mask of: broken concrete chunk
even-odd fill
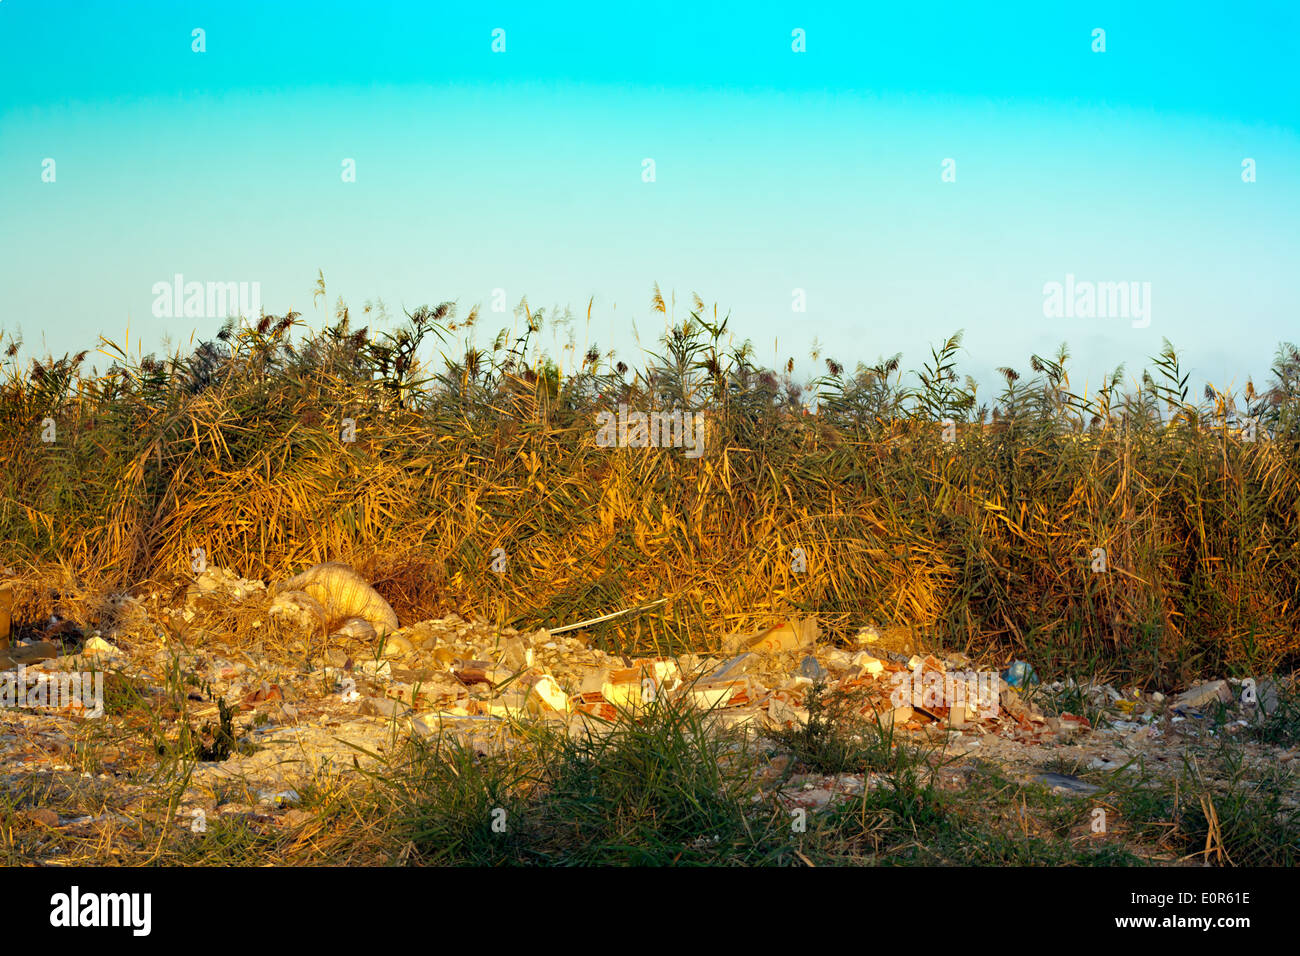
[[[766,688],[754,678],[748,675],[743,675],[737,679],[706,684],[700,683],[691,688],[689,700],[694,706],[706,709],[716,707],[740,707],[765,699],[767,694]]]
[[[884,663],[866,652],[864,651],[856,654],[851,660],[852,664],[862,668],[864,672],[877,679],[884,671]]]
[[[632,707],[642,702],[642,684],[639,670],[634,668],[623,668],[611,671],[607,680],[602,683],[600,692],[606,701],[620,708]]]
[[[1000,697],[1001,708],[1015,717],[1028,719],[1031,715],[1031,709],[1023,700],[1015,689],[1009,687],[1002,690]]]
[[[885,728],[896,727],[911,720],[914,715],[914,711],[912,707],[908,705],[901,705],[885,715],[882,724]]]
[[[382,657],[395,657],[402,656],[413,651],[414,647],[410,640],[400,635],[389,635],[383,642]]]
[[[688,699],[692,706],[704,710],[710,710],[727,706],[731,701],[739,682],[728,682],[723,684],[706,686],[697,686],[691,689]]]
[[[387,679],[391,678],[392,674],[392,667],[390,662],[386,660],[378,661],[370,660],[366,660],[359,663],[354,663],[354,669],[360,673],[373,677]]]
[[[337,668],[342,669],[346,668],[350,662],[350,657],[345,651],[339,648],[329,648],[325,654],[325,661],[327,665]]]
[[[1223,680],[1217,680],[1204,683],[1191,688],[1175,698],[1173,705],[1176,708],[1185,708],[1194,709],[1208,706],[1216,702],[1227,704],[1232,702],[1233,696],[1227,681]]]
[[[853,669],[853,659],[856,654],[837,648],[831,648],[823,651],[821,659],[824,665],[834,674],[843,674]]]
[[[454,676],[467,686],[477,684],[494,685],[495,668],[490,661],[482,660],[458,661],[453,668]]]
[[[780,726],[784,727],[792,725],[796,727],[806,725],[809,719],[809,713],[806,709],[796,706],[775,697],[769,702],[768,715],[771,720]]]
[[[583,693],[576,695],[572,702],[574,710],[579,716],[590,716],[602,721],[615,721],[618,717],[618,710],[605,699],[600,692],[594,693]]]
[[[669,659],[657,658],[639,662],[642,669],[643,679],[648,678],[652,679],[657,690],[669,690],[680,684],[680,666],[674,661]]]
[[[510,690],[489,700],[470,700],[466,702],[467,712],[473,715],[501,718],[518,718],[527,712],[528,693],[521,688]],[[541,716],[535,710],[533,716]]]
[[[81,651],[82,655],[114,657],[121,656],[122,652],[118,648],[99,637],[92,637],[84,642]]]
[[[409,714],[410,709],[397,700],[385,697],[366,697],[360,704],[359,713],[363,715],[381,717],[387,719],[401,718]]]
[[[578,691],[579,695],[600,694],[604,685],[610,681],[611,669],[606,666],[584,674],[579,684]]]
[[[1270,678],[1263,678],[1258,683],[1256,689],[1256,701],[1266,715],[1271,715],[1278,709],[1279,703],[1278,689],[1275,681]]]
[[[500,651],[500,659],[502,664],[515,671],[521,671],[532,666],[535,660],[535,651],[521,637],[514,637],[504,642]]]
[[[541,715],[556,714],[567,714],[569,709],[569,698],[550,675],[543,675],[534,684],[527,698],[526,706],[529,712]]]

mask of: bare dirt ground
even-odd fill
[[[915,752],[935,791],[995,804],[1000,825],[1030,832],[1048,814],[1057,837],[1073,846],[1112,841],[1145,862],[1233,862],[1217,805],[1249,803],[1255,787],[1272,799],[1272,819],[1245,839],[1281,841],[1262,862],[1286,861],[1294,850],[1298,745],[1290,726],[1288,684],[1268,680],[1211,682],[1175,699],[1085,681],[1014,686],[959,654],[897,645],[887,633],[865,630],[851,647],[820,644],[814,621],[794,621],[760,634],[729,637],[729,654],[632,659],[588,646],[582,631],[521,633],[451,615],[401,628],[381,641],[322,635],[273,607],[263,585],[213,570],[179,598],[128,602],[113,628],[98,635],[48,629],[59,656],[5,672],[12,688],[0,713],[0,842],[12,863],[175,861],[173,839],[196,840],[232,822],[274,839],[233,851],[236,863],[309,860],[330,796],[400,772],[410,747],[452,741],[466,752],[488,756],[526,745],[530,726],[573,737],[598,736],[657,707],[680,706],[705,714],[715,729],[750,742],[755,796],[791,813],[824,814],[896,785],[896,765],[836,757],[827,746],[837,735]],[[1184,827],[1179,792],[1197,785],[1207,845],[1164,838]],[[55,699],[61,677],[77,672],[101,682],[103,704]],[[976,784],[995,780],[996,801]],[[36,647],[37,633],[13,648]],[[962,680],[970,694],[952,699]],[[181,858],[213,863],[211,854]]]

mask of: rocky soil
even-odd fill
[[[1182,773],[1187,754],[1228,739],[1239,744],[1246,766],[1288,769],[1300,755],[1293,739],[1265,744],[1254,731],[1277,711],[1279,687],[1270,680],[1209,682],[1172,699],[1108,685],[1036,684],[1026,672],[1012,675],[1019,687],[958,654],[917,647],[894,632],[865,628],[847,647],[820,643],[815,620],[791,621],[763,633],[726,636],[720,653],[632,659],[589,646],[583,631],[522,633],[454,615],[404,626],[382,639],[322,633],[318,622],[274,602],[264,583],[209,570],[181,595],[124,600],[111,627],[83,634],[55,621],[0,651],[8,696],[0,710],[0,792],[26,824],[96,840],[146,821],[190,829],[215,816],[235,814],[267,825],[289,827],[304,823],[303,796],[386,767],[409,739],[453,738],[485,754],[510,747],[529,723],[539,721],[572,734],[598,734],[622,716],[671,701],[708,711],[721,727],[742,728],[771,753],[762,781],[791,806],[816,810],[875,785],[871,773],[823,774],[801,767],[772,740],[807,723],[820,698],[836,697],[866,724],[937,755],[944,787],[960,788],[977,762],[996,766],[1013,780],[1045,786],[1065,799],[1089,799],[1098,775],[1139,765],[1154,775]],[[94,702],[51,699],[61,674],[97,673],[103,681],[103,714],[95,714]],[[13,699],[20,682],[26,699]]]

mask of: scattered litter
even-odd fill
[[[1003,679],[1012,687],[1030,686],[1039,683],[1039,678],[1031,665],[1024,661],[1016,660],[1002,674]]]
[[[744,635],[728,635],[723,641],[724,649],[745,650],[760,653],[774,653],[812,648],[819,634],[819,630],[815,617],[799,620],[792,620],[783,625],[754,634]]]
[[[818,663],[815,657],[810,656],[806,656],[802,661],[799,668],[800,675],[808,678],[813,681],[824,680],[828,675],[827,670]]]
[[[194,679],[181,693],[196,731],[217,721],[217,701],[241,705],[235,734],[251,746],[195,769],[194,786],[238,786],[243,802],[208,810],[287,823],[289,810],[316,775],[373,766],[395,754],[396,734],[454,738],[479,753],[491,753],[520,738],[519,720],[541,720],[574,734],[601,732],[626,713],[637,719],[659,703],[686,703],[727,727],[741,726],[770,743],[774,731],[808,727],[815,685],[844,702],[866,723],[960,756],[978,748],[981,761],[1031,754],[1034,769],[1059,756],[1072,762],[1052,764],[1115,772],[1163,735],[1176,740],[1217,726],[1219,703],[1232,709],[1225,728],[1230,734],[1258,724],[1278,708],[1278,689],[1270,679],[1209,681],[1174,697],[1070,680],[1043,683],[1025,660],[983,671],[964,654],[920,645],[917,629],[866,627],[834,646],[822,642],[817,619],[803,618],[725,637],[719,652],[661,656],[626,656],[590,645],[578,628],[525,632],[452,614],[402,627],[364,599],[266,585],[211,568],[185,591],[188,617],[173,613],[167,630],[181,638],[163,650],[119,629],[80,637],[0,647],[0,662],[22,656],[29,667],[78,647],[84,656],[169,664],[177,646],[188,647],[183,667]],[[790,774],[807,766],[795,763],[763,784],[793,809],[816,811],[873,787],[873,775]],[[267,641],[298,630],[304,652],[292,669],[268,662],[255,644],[230,641],[218,611],[237,601],[250,602],[243,627],[257,615]],[[6,755],[10,768],[65,773],[72,752],[38,741]],[[1071,775],[1031,770],[1022,776],[1065,796],[1096,794],[1099,787]],[[27,814],[28,822],[60,827],[58,816]],[[53,672],[63,660],[33,669]],[[161,682],[154,667],[145,686]],[[210,791],[198,801],[216,807]],[[12,721],[32,717],[14,709]]]
[[[1062,792],[1085,795],[1098,792],[1101,788],[1082,780],[1075,776],[1053,772],[1041,774],[1034,778],[1036,782],[1048,787],[1055,792]]]
[[[278,806],[301,803],[301,797],[298,791],[291,789],[276,791],[259,791],[258,796],[259,803]]]

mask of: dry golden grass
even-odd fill
[[[1071,395],[1063,363],[1033,358],[1038,377],[1025,384],[1010,375],[992,424],[951,370],[952,340],[920,374],[922,388],[907,389],[889,364],[819,379],[820,415],[800,415],[799,388],[785,376],[753,366],[745,349],[721,350],[722,326],[696,317],[664,337],[665,352],[630,377],[591,354],[568,376],[527,350],[541,317],[527,312],[529,331],[510,346],[446,357],[440,372],[419,363],[417,351],[427,332],[447,333],[450,309],[420,310],[399,333],[377,336],[340,324],[293,342],[295,316],[239,330],[189,356],[131,362],[117,349],[114,369],[97,376],[68,359],[8,370],[0,391],[0,562],[17,571],[18,617],[50,611],[85,617],[115,589],[175,586],[189,578],[193,551],[248,578],[279,579],[321,560],[345,560],[373,579],[405,623],[453,608],[520,627],[557,626],[668,598],[656,608],[601,624],[595,639],[619,650],[713,649],[725,632],[765,625],[792,612],[818,614],[833,636],[869,621],[920,625],[951,646],[1034,659],[1045,673],[1069,665],[1171,683],[1201,672],[1269,668],[1293,661],[1299,648],[1300,510],[1297,362],[1279,360],[1277,388],[1248,407],[1263,423],[1256,443],[1213,423],[1225,396],[1200,409],[1158,379],[1130,394]],[[682,404],[708,417],[707,450],[696,460],[675,449],[598,448],[593,413],[621,401],[639,409]],[[1099,546],[1107,551],[1108,573],[1091,573],[1088,554]],[[942,441],[938,418],[958,420],[956,441]],[[39,439],[47,416],[57,423],[56,442]],[[506,573],[492,571],[495,548],[507,552]],[[340,440],[346,418],[356,420],[355,442]],[[796,547],[805,554],[806,571],[792,567]]]

